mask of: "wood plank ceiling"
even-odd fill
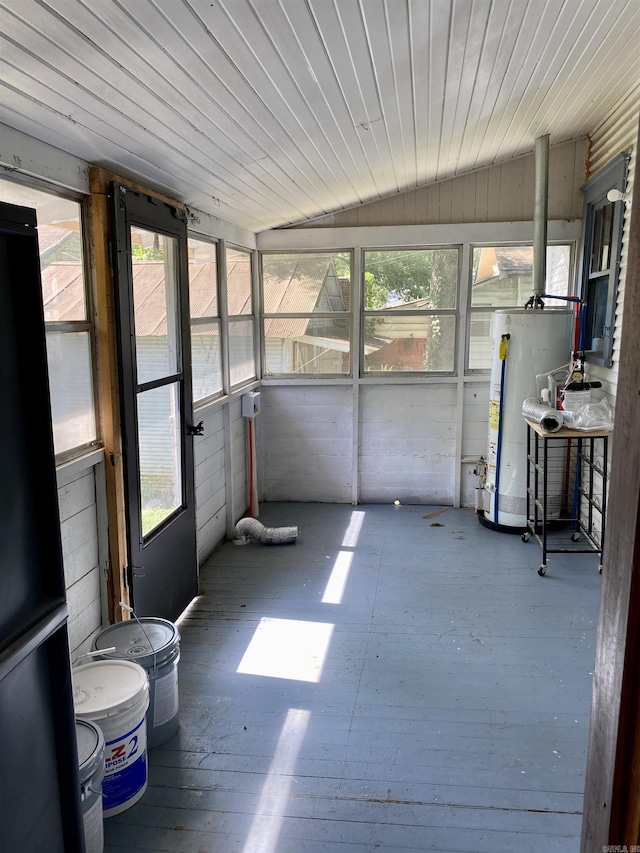
[[[549,132],[551,144],[590,134],[637,88],[640,77],[640,0],[61,0],[0,0],[0,121],[76,155],[167,192],[188,205],[253,231],[286,225],[433,182],[531,151],[536,137]]]

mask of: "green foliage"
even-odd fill
[[[164,260],[164,254],[161,248],[157,245],[146,247],[136,243],[132,243],[132,260]]]
[[[388,303],[400,304],[422,299],[429,299],[431,292],[431,275],[433,264],[433,252],[429,250],[408,250],[404,251],[366,252],[365,285],[365,309],[374,310],[387,307]]]
[[[346,278],[350,279],[351,273],[350,254],[348,253],[333,254],[333,260],[337,278]]]

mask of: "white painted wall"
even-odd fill
[[[455,497],[456,435],[456,385],[450,383],[441,385],[425,384],[406,385],[378,384],[362,388],[360,394],[359,439],[359,500],[364,503],[400,501],[404,503],[416,503],[453,505]]]
[[[260,481],[261,500],[274,501],[402,502],[474,506],[477,477],[473,471],[480,456],[486,455],[488,446],[489,370],[464,376],[462,365],[471,266],[463,261],[461,277],[458,374],[444,377],[356,377],[316,381],[309,379],[262,379],[263,412],[260,425],[263,456]],[[356,255],[366,247],[431,246],[462,245],[462,257],[469,260],[471,246],[533,241],[533,222],[499,222],[491,223],[292,229],[258,235],[258,248],[278,250],[314,249],[354,249]],[[548,239],[578,243],[580,222],[550,221]],[[357,321],[354,345],[357,349]]]
[[[195,417],[196,422],[203,421],[203,435],[195,437],[194,446],[196,497],[196,513],[198,561],[200,565],[210,554],[224,537],[226,530],[225,450],[225,439],[223,410],[221,405],[214,409],[206,409]]]
[[[352,478],[353,397],[351,386],[315,384],[309,385],[263,385],[261,393],[261,413],[257,419],[262,457],[259,472],[259,490],[262,501],[306,501],[350,503]]]
[[[103,453],[99,452],[84,460],[61,467],[57,472],[59,510],[67,602],[69,614],[68,625],[70,654],[73,661],[91,649],[91,641],[106,623],[106,525]]]

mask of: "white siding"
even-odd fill
[[[102,626],[102,613],[99,534],[99,514],[96,496],[96,468],[62,470],[58,475],[58,496],[65,578],[69,616],[68,624],[70,653],[73,660],[90,649],[92,639]],[[101,532],[106,538],[106,529]]]
[[[461,489],[460,501],[462,506],[475,506],[475,490],[478,484],[478,477],[474,472],[477,461],[482,455],[486,459],[488,448],[489,382],[475,382],[465,384],[463,398],[464,402],[462,432]]]
[[[627,194],[630,199],[636,169],[638,124],[640,113],[640,84],[633,94],[627,98],[618,110],[592,134],[589,161],[589,177],[597,172],[617,155],[626,151],[631,153],[627,189]],[[613,350],[613,364],[610,369],[594,366],[590,366],[590,379],[602,381],[602,390],[614,410],[617,391],[618,373],[623,316],[623,308],[627,261],[631,207],[627,200],[624,224],[621,264],[614,331]]]
[[[397,499],[402,502],[452,505],[454,500],[456,440],[456,389],[454,385],[377,385],[360,389],[360,502],[392,502]]]
[[[200,564],[205,560],[224,537],[226,532],[225,460],[225,447],[224,424],[222,407],[203,415],[203,435],[195,438],[194,450],[195,464],[197,532],[198,560]]]
[[[261,496],[264,501],[309,501],[347,503],[351,502],[353,411],[352,389],[348,386],[274,386],[262,388],[260,424],[263,453]]]

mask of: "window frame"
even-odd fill
[[[219,308],[223,327],[225,331],[223,344],[225,352],[226,365],[223,369],[223,383],[226,389],[222,393],[231,394],[260,379],[258,367],[257,356],[258,346],[256,305],[257,305],[255,284],[256,274],[256,250],[226,241],[220,241],[219,246],[223,247],[222,251],[224,255],[224,273],[218,272],[221,280],[219,296],[220,297]],[[242,314],[230,314],[228,307],[229,286],[228,279],[228,255],[230,251],[249,256],[250,284],[250,294],[251,308],[250,312]],[[233,383],[231,378],[232,370],[231,345],[233,324],[242,322],[250,322],[252,327],[252,343],[253,371],[252,376]],[[218,260],[221,261],[219,248]]]
[[[463,270],[462,266],[464,247],[463,243],[452,243],[450,244],[439,244],[384,246],[369,246],[361,248],[360,263],[360,319],[359,374],[361,379],[386,379],[390,381],[399,378],[456,377],[459,371],[458,358],[460,330],[462,276]],[[381,252],[438,251],[438,250],[449,251],[455,250],[458,254],[455,308],[446,309],[404,309],[400,308],[386,309],[365,309],[365,278],[367,253]],[[452,316],[454,320],[453,366],[451,371],[433,370],[365,370],[365,325],[367,319],[378,317],[398,318],[407,316],[415,318],[432,316],[436,317]]]
[[[93,419],[95,426],[95,439],[54,454],[56,468],[82,457],[104,446],[99,381],[96,318],[95,280],[92,274],[92,265],[90,255],[90,196],[80,192],[65,188],[42,179],[17,173],[0,168],[0,177],[9,183],[78,204],[79,218],[79,234],[81,242],[82,256],[83,290],[85,319],[81,320],[49,321],[45,319],[45,336],[50,332],[58,334],[72,334],[83,333],[88,334],[93,405]]]
[[[492,248],[533,248],[533,241],[493,240],[493,241],[469,242],[469,257],[468,284],[465,339],[464,370],[466,376],[476,376],[489,375],[491,371],[491,364],[487,367],[469,367],[471,340],[471,322],[473,314],[494,314],[499,310],[513,310],[524,309],[524,305],[472,306],[473,292],[473,258],[475,249]],[[547,242],[547,248],[551,246],[568,246],[570,251],[569,266],[569,279],[567,296],[575,295],[577,278],[575,273],[576,257],[576,240],[554,239]],[[548,308],[569,308],[572,303],[557,299],[550,298],[544,302]]]
[[[220,366],[219,370],[220,390],[205,397],[196,398],[192,388],[193,404],[194,410],[203,408],[219,399],[225,395],[225,363],[226,355],[224,351],[224,344],[221,291],[222,287],[221,241],[214,237],[188,230],[187,245],[192,241],[200,242],[214,247],[216,262],[216,294],[218,313],[215,317],[197,318],[196,325],[208,323],[216,323],[218,327],[218,336],[220,355]],[[193,331],[194,319],[191,314],[191,301],[189,315],[190,341],[193,337]],[[192,373],[193,371],[193,356],[192,358]]]
[[[630,152],[622,152],[606,164],[580,188],[584,196],[583,224],[579,255],[578,294],[581,299],[581,312],[585,312],[581,320],[581,344],[586,362],[608,368],[613,365],[613,342],[622,251],[625,210],[625,200],[608,202],[607,193],[611,190],[618,190],[623,194],[626,189]],[[609,203],[613,205],[613,221],[612,225],[609,268],[606,275],[607,291],[602,350],[591,349],[593,338],[593,309],[589,307],[588,297],[589,283],[594,280],[590,275],[590,262],[594,239],[594,228],[597,211]],[[590,321],[591,329],[587,330],[586,326]],[[601,279],[605,278],[603,269]],[[585,348],[588,340],[589,348]]]
[[[354,249],[326,249],[263,250],[259,251],[259,310],[261,353],[261,376],[266,379],[331,380],[353,379],[354,316],[353,311],[354,279]],[[347,255],[349,259],[350,277],[349,285],[350,293],[349,311],[315,312],[264,312],[264,294],[263,263],[264,257],[275,256],[309,256],[320,255]],[[265,321],[270,319],[279,319],[283,320],[294,319],[346,319],[348,327],[349,357],[349,368],[346,372],[322,373],[302,373],[298,372],[276,373],[267,373],[266,352]]]

